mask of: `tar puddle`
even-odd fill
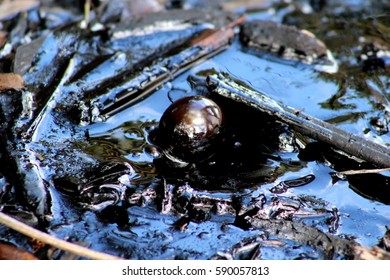
[[[193,1],[187,2],[188,11],[167,3],[162,11],[123,23],[108,13],[96,14],[96,22],[105,23],[81,29],[78,16],[67,15],[67,22],[51,22],[39,8],[33,8],[23,20],[31,24],[30,29],[16,31],[16,19],[3,19],[9,38],[1,53],[2,66],[20,74],[26,84],[24,90],[9,89],[0,91],[1,100],[2,126],[2,161],[10,166],[0,168],[0,210],[54,236],[95,250],[130,259],[358,259],[357,248],[378,246],[387,251],[386,234],[390,225],[389,171],[377,169],[389,166],[367,156],[362,159],[349,152],[348,145],[323,141],[319,132],[309,134],[286,121],[284,105],[291,109],[292,118],[305,114],[364,140],[363,147],[389,146],[389,38],[390,18],[379,11],[390,7],[383,2],[366,6],[362,0],[348,6],[342,1],[305,1],[294,4],[275,1],[261,7],[231,7],[225,3],[221,8],[212,7],[206,18]],[[43,259],[81,258],[66,252],[32,244],[30,240],[0,225],[0,240],[31,252]],[[31,46],[32,61],[22,56],[24,45]],[[353,174],[350,170],[378,170]],[[41,22],[45,28],[32,25],[35,20]],[[34,40],[21,40],[16,33]],[[281,109],[283,114],[269,113]],[[259,102],[271,110],[258,106]]]

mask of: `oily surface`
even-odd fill
[[[325,44],[338,66],[330,71],[319,61],[282,56],[267,49],[252,49],[237,35],[225,49],[188,67],[187,60],[197,56],[196,40],[240,17],[236,9],[220,10],[218,3],[212,6],[212,11],[171,9],[173,5],[166,3],[157,14],[123,18],[108,7],[99,11],[88,28],[81,28],[82,11],[75,6],[73,10],[49,6],[33,6],[1,19],[7,40],[0,50],[1,72],[20,74],[25,88],[13,87],[0,91],[1,125],[0,210],[51,235],[100,251],[131,259],[356,259],[355,249],[357,245],[386,248],[386,234],[390,221],[390,200],[388,172],[342,176],[335,173],[346,170],[372,167],[296,133],[270,116],[217,95],[210,95],[206,80],[209,75],[221,78],[232,77],[238,82],[299,110],[370,140],[388,145],[388,104],[389,20],[381,11],[389,8],[384,1],[369,5],[362,1],[347,5],[340,1],[326,1],[324,6],[306,3],[305,7],[273,1],[257,10],[247,9],[248,20],[269,20],[309,31]],[[208,95],[222,108],[225,123],[223,144],[216,147],[211,157],[185,167],[170,160],[154,140],[161,116],[173,101],[192,95]],[[0,225],[0,240],[27,251],[42,259],[79,259],[66,252],[37,245],[27,238]],[[174,73],[179,68],[187,69],[160,83],[155,83],[163,73]],[[186,7],[197,6],[193,0]],[[254,36],[244,40],[259,40]]]

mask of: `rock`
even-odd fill
[[[301,30],[295,27],[281,24],[270,21],[255,20],[244,23],[240,32],[240,39],[243,44],[251,50],[258,51],[263,51],[272,53],[289,60],[298,60],[308,64],[316,64],[335,65],[336,63],[326,45],[313,34],[306,30]]]

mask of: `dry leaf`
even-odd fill
[[[131,11],[133,15],[140,15],[148,13],[158,12],[163,10],[164,9],[162,5],[160,5],[157,1],[153,0],[132,0],[128,2],[130,10]]]
[[[7,36],[6,33],[0,30],[0,49],[3,47],[7,40]]]
[[[354,251],[355,255],[355,259],[362,260],[390,260],[390,253],[376,246],[369,248],[362,246],[355,246]]]
[[[24,86],[24,82],[23,78],[19,75],[14,73],[0,73],[0,91],[3,90],[13,89],[17,90],[18,89],[22,89]]]
[[[15,246],[8,244],[0,244],[0,260],[39,260],[35,256],[28,252]]]
[[[5,1],[1,4],[0,5],[0,20],[5,20],[12,17],[20,12],[28,11],[29,10],[38,6],[39,6],[39,1],[29,0],[21,0],[17,1]]]
[[[222,8],[227,11],[233,11],[239,9],[243,9],[243,7],[246,11],[264,9],[268,7],[272,4],[272,2],[268,0],[237,0],[235,1],[231,1],[224,3],[221,4]]]

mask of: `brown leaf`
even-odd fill
[[[380,248],[376,246],[369,248],[362,246],[355,246],[354,251],[354,259],[361,260],[390,260],[390,253],[387,252]]]
[[[7,34],[3,31],[0,30],[0,49],[3,47],[7,40]]]
[[[22,89],[24,86],[24,82],[23,78],[19,75],[14,73],[0,73],[0,91],[3,90],[13,89],[17,90],[18,89]]]
[[[132,0],[128,2],[130,10],[131,11],[133,15],[138,15],[136,16],[142,15],[148,13],[158,12],[163,10],[164,9],[162,5],[160,4],[155,0]]]
[[[254,11],[267,8],[271,6],[272,2],[268,0],[237,0],[235,1],[230,1],[225,3],[221,3],[222,8],[227,11],[234,11],[240,9],[244,9],[247,11]]]
[[[33,0],[20,0],[16,1],[5,1],[1,4],[0,5],[0,20],[5,20],[11,18],[15,15],[21,12],[27,11],[36,7],[39,5],[39,1]]]
[[[28,252],[15,246],[8,244],[0,244],[0,260],[39,260],[35,256]]]

